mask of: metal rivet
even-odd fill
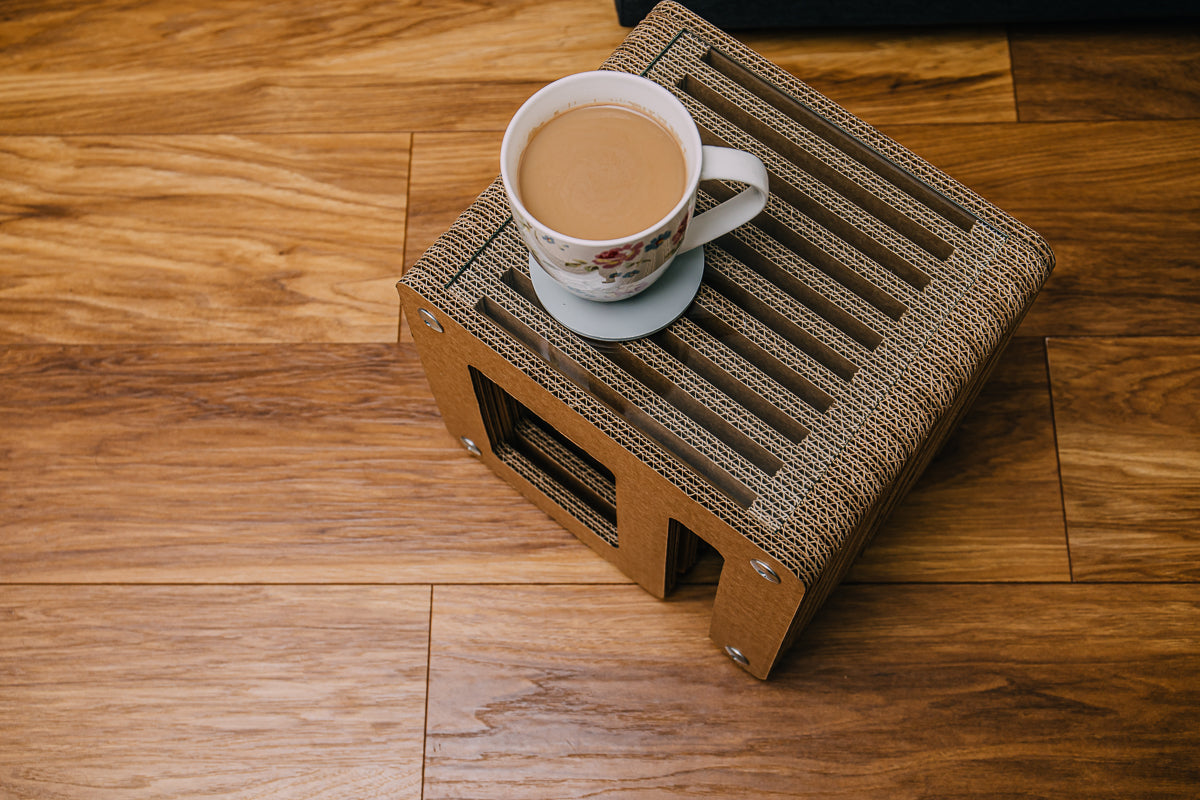
[[[742,666],[749,666],[749,661],[743,653],[739,649],[728,645],[723,648],[727,656],[736,663]]]
[[[776,572],[767,564],[762,561],[755,559],[751,559],[750,562],[754,570],[763,578],[773,583],[778,584],[782,581]]]
[[[481,452],[477,445],[470,439],[464,436],[459,438],[464,447],[474,456],[480,456]]]
[[[418,313],[425,325],[436,332],[441,333],[443,332],[443,328],[431,312],[430,312],[425,309],[419,309]]]

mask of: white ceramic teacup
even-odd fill
[[[752,154],[729,148],[702,146],[699,131],[684,105],[665,88],[645,78],[613,70],[574,74],[551,83],[530,97],[515,114],[502,138],[501,171],[507,197],[520,236],[544,271],[570,292],[585,299],[605,302],[629,298],[655,283],[677,254],[704,244],[748,222],[764,208],[769,193],[767,172],[761,161]],[[532,216],[520,200],[517,178],[523,151],[536,132],[548,121],[574,107],[613,103],[643,112],[667,128],[682,147],[686,169],[686,186],[676,205],[660,220],[638,233],[617,239],[599,240],[578,239],[551,229]],[[734,197],[701,214],[693,216],[699,183],[712,178],[743,182],[749,186]]]

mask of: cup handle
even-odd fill
[[[748,187],[732,198],[694,217],[677,252],[685,252],[715,239],[750,221],[764,209],[769,196],[769,182],[766,168],[759,158],[747,152],[729,148],[704,145],[703,149],[700,180],[723,179],[747,183]]]

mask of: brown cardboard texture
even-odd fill
[[[768,166],[772,190],[768,207],[755,221],[705,247],[705,281],[687,312],[661,332],[617,345],[574,335],[544,311],[529,279],[528,255],[514,229],[499,180],[489,187],[398,284],[403,309],[448,430],[472,442],[487,466],[656,597],[664,597],[695,554],[697,536],[724,557],[709,635],[738,665],[765,679],[962,416],[1053,266],[1053,256],[1038,235],[835,104],[676,4],[663,3],[632,33],[603,67],[642,74],[672,90],[692,112],[705,140],[753,152]],[[713,182],[702,186],[701,207],[717,202],[736,188]]]

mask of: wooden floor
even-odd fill
[[[665,603],[649,597],[470,458],[444,430],[405,330],[398,335],[397,277],[497,173],[500,132],[521,100],[551,78],[597,66],[625,35],[608,0],[326,2],[18,0],[0,6],[0,798],[1101,798],[1197,798],[1200,776],[1200,27],[1154,24],[754,33],[744,41],[1044,234],[1059,256],[1057,269],[967,420],[768,683],[736,669],[705,637],[717,566],[711,558]]]

